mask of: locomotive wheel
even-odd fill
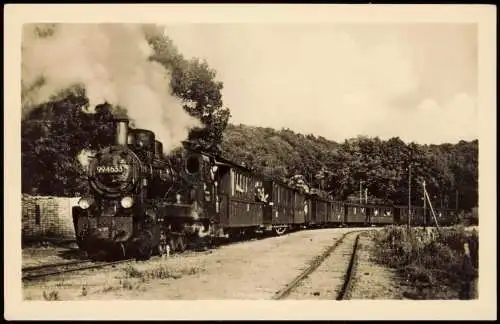
[[[138,254],[138,258],[142,260],[146,260],[150,258],[152,254],[153,250],[153,248],[149,242],[143,242],[139,245]]]
[[[172,237],[170,237],[167,242],[167,243],[170,247],[170,249],[172,252],[176,252],[178,251],[176,241],[176,239]]]
[[[177,249],[180,253],[181,252],[185,251],[187,246],[186,241],[185,235],[179,235],[176,239]]]
[[[152,237],[151,233],[147,232],[142,235],[138,245],[138,258],[142,260],[146,260],[150,258],[152,256],[153,250],[153,246],[151,243],[151,237]]]

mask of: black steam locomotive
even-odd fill
[[[149,258],[155,251],[162,254],[169,248],[173,250],[181,251],[185,249],[188,241],[205,237],[212,229],[213,221],[209,216],[209,208],[204,203],[205,195],[213,195],[207,185],[210,181],[210,157],[193,152],[187,151],[181,159],[186,162],[181,166],[164,157],[162,143],[156,140],[153,132],[142,129],[130,129],[126,119],[118,119],[116,123],[116,143],[101,150],[91,160],[88,173],[92,194],[79,200],[79,206],[73,209],[73,217],[77,242],[80,248],[90,254],[96,254],[103,251],[116,251],[125,256],[132,255],[143,258]]]
[[[72,210],[77,243],[81,249],[91,255],[114,252],[122,256],[148,259],[154,252],[161,255],[171,251],[183,251],[191,244],[208,244],[218,238],[237,237],[259,233],[272,233],[282,236],[287,230],[313,227],[355,225],[366,226],[396,224],[406,224],[408,219],[408,207],[398,206],[380,206],[331,201],[289,186],[282,182],[253,172],[228,160],[194,149],[186,144],[181,157],[165,158],[161,142],[155,140],[155,134],[149,130],[129,128],[128,119],[116,119],[116,143],[101,150],[90,162],[88,175],[92,194],[79,200],[79,205]],[[429,215],[424,215],[422,207],[412,207],[412,225],[432,224]],[[436,210],[440,224],[451,224],[457,219],[454,210]]]

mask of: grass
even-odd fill
[[[472,265],[472,278],[477,279],[478,259],[478,231],[467,232],[462,225],[450,228],[442,228],[440,236],[435,228],[426,230],[413,228],[409,231],[405,226],[391,226],[374,234],[376,246],[375,257],[377,262],[396,269],[401,277],[410,285],[406,294],[409,298],[422,299],[457,299],[464,279],[463,263],[464,259],[464,243],[468,243],[470,251],[470,257]]]
[[[58,300],[59,300],[59,292],[56,290],[54,290],[47,292],[44,290],[42,294],[43,294],[44,301],[45,300],[51,301]]]
[[[179,270],[175,270],[165,265],[161,264],[154,267],[144,270],[140,270],[135,267],[131,265],[128,266],[123,270],[126,278],[135,278],[140,279],[144,281],[150,279],[167,279],[171,278],[174,279],[178,279],[185,275],[193,275],[201,271],[201,269],[197,267],[191,267],[183,268]]]

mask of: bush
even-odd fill
[[[410,230],[403,226],[391,226],[375,234],[376,250],[376,260],[382,264],[397,269],[400,275],[415,287],[425,286],[431,288],[428,297],[436,297],[438,290],[444,286],[454,293],[444,298],[449,298],[461,289],[460,285],[468,274],[473,279],[477,278],[478,260],[478,234],[476,230],[468,231],[462,226],[457,226],[450,228],[442,229],[438,232],[436,228],[429,228],[425,230],[414,228]],[[470,258],[472,265],[472,275],[464,272],[463,264],[464,260],[464,243],[468,243],[470,252]]]

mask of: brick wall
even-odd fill
[[[74,239],[74,230],[71,210],[73,206],[77,205],[79,198],[40,196],[33,196],[23,195],[22,200],[22,235],[23,241],[32,239],[43,238]]]

